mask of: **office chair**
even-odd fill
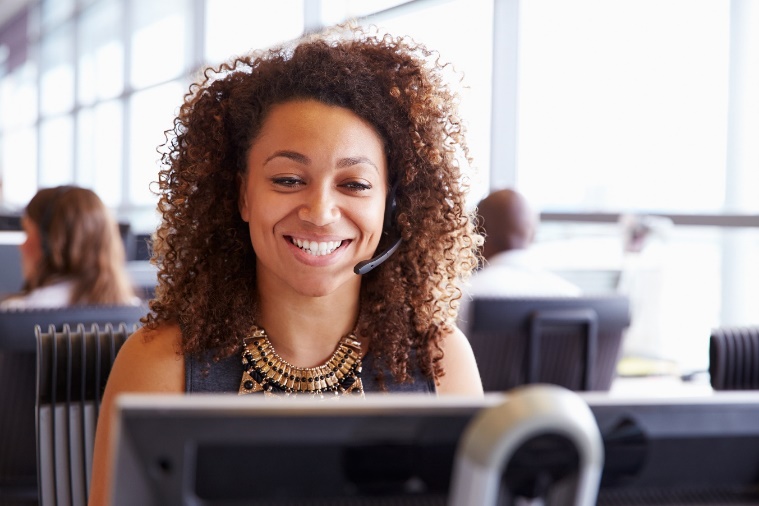
[[[110,323],[116,325],[122,322],[131,325],[138,323],[140,318],[147,313],[147,306],[73,306],[64,308],[15,310],[0,311],[0,401],[0,504],[37,504],[38,498],[35,417],[36,348],[35,325],[47,326],[53,324],[59,331],[65,323],[72,324],[78,323],[103,325]]]
[[[709,369],[711,385],[716,390],[738,390],[759,389],[759,326],[747,326],[745,327],[723,327],[713,329],[710,336],[709,347]]]
[[[102,394],[115,357],[128,336],[137,326],[128,329],[124,323],[115,328],[109,323],[103,328],[94,325],[88,330],[80,323],[73,329],[66,324],[60,332],[50,325],[45,332],[38,325],[35,329],[37,344],[37,453],[40,499],[40,505],[86,506],[91,475],[94,440]]]

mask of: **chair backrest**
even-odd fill
[[[625,296],[612,295],[593,297],[475,298],[472,305],[471,322],[468,334],[486,391],[504,391],[523,384],[538,383],[556,384],[575,391],[608,390],[613,379],[621,348],[622,333],[630,325],[629,302]]]
[[[709,346],[709,369],[711,386],[716,390],[752,390],[759,389],[759,326],[745,326],[743,327],[726,327],[716,328],[711,331]]]
[[[36,501],[38,496],[35,420],[36,349],[35,325],[40,325],[44,328],[52,324],[59,330],[66,324],[104,325],[124,323],[131,327],[148,311],[146,306],[73,306],[68,308],[16,310],[0,311],[0,503],[25,500]]]
[[[102,394],[115,357],[126,339],[136,328],[121,324],[115,329],[110,323],[101,328],[94,324],[88,329],[80,323],[74,329],[65,324],[61,332],[50,326],[45,332],[38,325],[35,330],[37,341],[37,456],[39,476],[40,506],[86,506],[91,475],[94,440]]]

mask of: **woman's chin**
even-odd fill
[[[300,283],[292,288],[303,297],[311,297],[315,298],[326,297],[341,292],[345,290],[356,291],[360,288],[360,277],[351,272],[351,277],[347,279],[340,279],[340,277],[327,277],[329,278],[320,277]]]

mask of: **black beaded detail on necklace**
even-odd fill
[[[274,349],[264,329],[253,325],[250,337],[245,337],[242,357],[243,373],[239,391],[239,395],[263,391],[267,395],[296,395],[300,394],[321,395],[332,393],[336,395],[347,393],[363,395],[363,385],[361,379],[362,366],[361,344],[352,333],[341,338],[336,350],[326,363],[317,367],[304,368],[293,366],[280,357]]]

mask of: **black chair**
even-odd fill
[[[94,439],[102,394],[115,357],[128,336],[135,330],[136,325],[129,329],[124,323],[115,328],[109,323],[103,329],[93,324],[88,330],[81,323],[73,329],[66,324],[60,332],[50,325],[45,333],[38,325],[35,330],[37,341],[37,455],[41,505],[86,506],[91,476]]]
[[[759,326],[745,326],[743,327],[723,327],[713,329],[710,336],[709,347],[709,369],[711,386],[716,390],[751,390],[759,389]]]
[[[47,326],[53,325],[60,330],[64,324],[95,324],[100,325],[126,323],[129,327],[138,323],[140,318],[147,313],[147,306],[82,306],[66,308],[0,311],[0,505],[13,504],[38,504],[38,481],[36,447],[35,412],[36,354],[35,325]]]
[[[575,391],[608,390],[614,377],[624,331],[630,324],[629,301],[625,296],[613,296],[592,297],[475,298],[472,304],[469,337],[486,391],[504,391],[523,384],[538,383],[556,384]]]
[[[17,231],[23,230],[21,223],[21,213],[16,213],[0,212],[0,230]]]

